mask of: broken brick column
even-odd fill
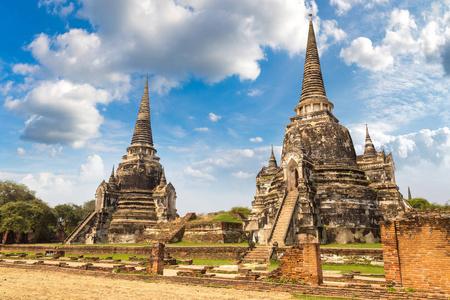
[[[384,221],[380,222],[381,236],[383,255],[386,283],[392,286],[402,286],[401,270],[400,265],[400,260],[399,256],[397,235],[396,230],[395,221]]]
[[[148,265],[147,270],[154,274],[158,274],[162,275],[163,274],[164,264],[164,255],[165,249],[164,251],[165,246],[164,243],[154,243],[151,252],[151,257]]]
[[[296,245],[286,250],[283,256],[280,260],[280,266],[268,276],[275,279],[283,279],[289,281],[294,281],[292,280],[300,281],[314,285],[319,285],[323,283],[323,279],[319,243],[305,243]]]
[[[305,281],[310,283],[316,285],[323,283],[323,277],[320,252],[320,247],[318,243],[304,243],[303,246],[303,271],[306,277],[307,277]]]

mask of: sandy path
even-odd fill
[[[221,288],[214,288],[199,286],[191,286],[168,283],[151,283],[114,279],[96,278],[96,277],[45,271],[6,268],[0,267],[0,299],[121,299],[162,299],[166,300],[175,299],[180,299],[184,300],[193,299],[269,299],[279,300],[286,299],[293,299],[291,295],[287,293],[275,292],[267,292],[249,291]]]

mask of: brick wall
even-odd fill
[[[165,250],[169,252],[172,257],[179,258],[217,259],[227,259],[232,260],[237,258],[242,253],[247,251],[249,247],[237,246],[171,246],[170,244],[165,246]],[[109,246],[87,245],[70,245],[68,246],[62,246],[58,248],[68,254],[99,255],[105,254],[107,255],[118,254],[141,255],[145,256],[150,255],[151,247],[147,246]],[[23,252],[44,253],[48,250],[54,250],[56,246],[48,244],[13,244],[11,245],[4,245],[1,247],[1,251],[6,252]]]
[[[418,215],[404,219],[381,222],[381,227],[386,279],[388,284],[425,291],[439,291],[450,293],[450,215],[438,215],[428,216]]]
[[[187,222],[182,240],[186,242],[199,243],[218,243],[216,244],[225,243],[238,243],[242,242],[246,240],[245,236],[243,232],[243,226],[241,223],[219,222]]]
[[[303,244],[296,245],[286,250],[280,261],[279,267],[271,273],[270,277],[278,279],[293,280],[301,281],[316,285],[322,284],[323,280],[322,268],[321,264],[319,243],[305,243]]]
[[[239,246],[205,246],[175,246],[170,244],[166,244],[166,250],[174,257],[179,258],[228,259],[232,260],[237,258],[240,254],[246,252],[249,247]],[[145,246],[109,246],[87,245],[65,245],[61,247],[68,254],[76,254],[95,255],[106,254],[110,255],[115,254],[144,255],[148,255],[148,249],[145,249]],[[382,259],[382,249],[346,248],[320,248],[320,254],[332,254],[345,257],[350,257],[355,256],[359,257],[364,256],[372,256],[376,259]],[[3,245],[0,249],[5,252],[26,252],[43,253],[47,250],[55,249],[56,245],[46,244],[13,244],[9,245]],[[279,256],[291,247],[279,247],[277,252]]]

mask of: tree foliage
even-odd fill
[[[35,195],[35,191],[30,190],[27,186],[23,184],[19,184],[9,180],[3,181],[0,180],[0,206],[10,202],[20,202],[18,201],[27,202],[37,199]]]
[[[442,205],[435,203],[430,203],[427,199],[421,198],[414,198],[406,201],[415,209],[424,211],[425,210],[450,210],[450,201],[448,201],[443,205]]]
[[[52,209],[45,203],[38,199],[36,199],[28,202],[20,201],[11,201],[0,207],[0,232],[11,231],[24,233],[33,232],[34,234],[34,242],[40,242],[49,241],[56,224],[56,218]]]
[[[232,209],[228,212],[233,213],[238,213],[242,214],[245,218],[248,218],[249,213],[250,215],[251,209],[247,207],[232,207]]]
[[[70,234],[76,227],[84,218],[87,214],[93,212],[95,208],[95,200],[91,200],[86,202],[82,205],[78,205],[71,203],[57,205],[54,209],[59,222],[64,226],[64,230],[66,234]]]
[[[5,181],[0,181],[0,233],[8,231],[12,231],[18,233],[34,233],[34,242],[46,242],[50,240],[58,221],[62,223],[68,235],[86,215],[95,209],[95,200],[85,202],[83,205],[67,204],[58,205],[53,209],[44,202],[35,196],[35,191],[30,190],[26,185],[7,180]]]

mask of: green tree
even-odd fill
[[[84,218],[87,214],[93,212],[95,208],[95,200],[91,200],[84,203],[82,206],[71,203],[57,205],[54,209],[58,220],[63,226],[66,234],[70,234],[76,227]]]
[[[52,209],[45,203],[38,199],[27,202],[21,201],[16,202],[12,201],[5,204],[0,207],[0,232],[11,231],[23,233],[27,233],[31,231],[35,234],[34,242],[42,242],[49,241],[54,228],[55,227],[56,219]]]
[[[406,201],[414,208],[418,210],[450,210],[450,200],[448,201],[443,205],[442,205],[435,203],[431,203],[427,200],[423,198],[414,198]]]
[[[95,200],[91,200],[84,202],[84,204],[82,206],[82,212],[84,216],[88,214],[93,212],[95,209]]]
[[[249,215],[251,211],[252,210],[247,207],[232,207],[232,209],[228,212],[233,213],[240,213],[246,218],[248,218],[248,214]]]
[[[35,195],[35,191],[30,190],[27,186],[23,184],[19,184],[9,180],[3,181],[0,180],[0,206],[10,202],[16,202],[20,201],[27,202],[37,199]]]
[[[430,207],[430,203],[426,199],[422,198],[414,198],[406,201],[414,208],[420,210],[425,210]]]

